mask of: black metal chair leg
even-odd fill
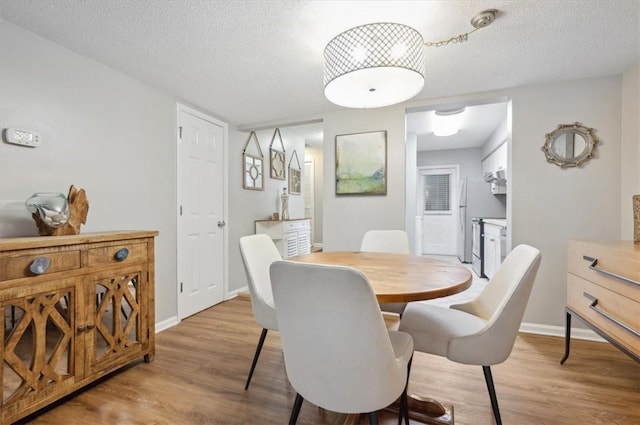
[[[378,425],[377,413],[375,412],[371,412],[367,415],[369,416],[369,421],[370,425]]]
[[[400,405],[398,419],[398,425],[402,425],[402,418],[404,417],[405,421],[405,425],[409,425],[409,413],[408,398],[407,394],[409,382],[411,368],[412,362],[412,356],[408,362],[407,369],[407,377],[405,387],[400,399]]]
[[[295,425],[300,411],[303,400],[303,397],[299,394],[297,392],[293,408],[291,414],[289,422],[289,425]]]
[[[502,425],[498,404],[491,372],[490,366],[483,366],[483,371],[490,398],[493,411],[496,422],[496,425]]]
[[[562,364],[568,359],[570,351],[570,347],[571,327],[571,315],[567,310],[566,314],[566,318],[565,341],[565,352],[563,357],[560,362],[560,364]]]
[[[254,356],[248,377],[245,386],[245,390],[247,390],[250,384],[255,367],[263,346],[265,339],[267,335],[268,329],[263,328]]]

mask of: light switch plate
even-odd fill
[[[4,139],[6,143],[14,144],[29,147],[39,147],[41,144],[41,139],[38,133],[28,131],[15,128],[7,128],[4,132]]]

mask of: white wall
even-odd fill
[[[542,262],[524,318],[525,322],[561,326],[564,321],[564,308],[566,301],[566,242],[572,239],[618,239],[620,231],[621,76],[615,76],[524,87],[511,90],[513,121],[511,152],[512,220],[512,245],[526,243],[539,248],[542,253]],[[596,158],[588,162],[583,168],[564,169],[546,162],[542,149],[546,135],[560,124],[577,122],[593,128],[601,141]]]
[[[325,178],[324,203],[324,221],[323,244],[325,251],[348,250],[359,250],[362,235],[369,229],[405,229],[405,112],[402,106],[368,110],[346,110],[329,114],[324,117],[324,174]],[[375,131],[387,130],[387,196],[335,196],[335,135]]]
[[[513,246],[523,242],[541,248],[543,259],[525,316],[525,322],[563,326],[566,294],[566,242],[571,239],[618,239],[620,232],[621,94],[622,76],[614,76],[523,87],[489,93],[482,93],[445,99],[434,99],[428,103],[412,102],[407,105],[413,108],[449,102],[476,102],[483,99],[508,97],[512,99],[511,140],[509,159],[511,195],[508,200],[507,214],[511,216],[511,238]],[[328,116],[325,120],[325,174],[330,175],[334,172],[334,135],[385,129],[389,132],[389,193],[387,197],[337,198],[329,184],[325,193],[325,246],[327,250],[356,249],[365,230],[369,228],[405,228],[404,191],[404,106],[371,110],[345,110]],[[541,149],[547,133],[562,123],[571,123],[577,121],[594,128],[601,141],[598,157],[579,169],[563,170],[547,162]]]
[[[633,240],[634,235],[633,230],[632,196],[640,194],[640,78],[640,64],[636,64],[623,75],[622,86],[622,118],[621,183],[621,224],[620,239]]]
[[[270,179],[269,168],[269,145],[274,133],[274,129],[270,129],[256,132],[257,137],[264,157],[264,191],[247,190],[243,189],[242,180],[243,173],[242,164],[242,151],[250,133],[231,130],[229,138],[229,217],[228,223],[229,257],[229,292],[233,292],[245,287],[247,282],[239,249],[239,237],[255,233],[254,220],[270,218],[272,213],[278,211],[277,202],[283,188],[288,187],[287,180]],[[286,163],[288,165],[295,149],[302,171],[302,179],[304,179],[304,158],[305,152],[304,139],[286,128],[281,128],[280,132],[285,149]],[[304,214],[304,196],[302,191],[300,195],[289,195],[289,212],[290,218],[302,218]],[[255,149],[253,141],[248,149],[248,153],[257,153],[250,149]],[[287,179],[289,174],[287,169]]]
[[[82,232],[117,230],[158,230],[160,234],[156,241],[156,314],[158,322],[176,315],[176,175],[175,154],[176,132],[176,100],[169,95],[50,42],[0,19],[0,128],[16,127],[41,133],[42,147],[32,149],[0,142],[0,237],[37,235],[37,230],[23,203],[33,192],[48,191],[67,193],[71,184],[86,190],[90,206],[87,223]]]

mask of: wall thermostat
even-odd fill
[[[4,130],[4,139],[6,143],[14,144],[19,145],[36,148],[40,146],[41,142],[40,135],[37,133],[19,129],[15,128],[8,128]]]

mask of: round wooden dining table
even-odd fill
[[[452,295],[469,288],[472,282],[472,277],[470,271],[461,265],[419,256],[371,252],[355,252],[337,251],[335,252],[319,252],[296,256],[288,259],[292,261],[319,264],[347,266],[360,270],[368,279],[379,302],[386,303],[421,301]]]
[[[466,267],[449,262],[405,254],[335,251],[337,252],[317,252],[288,258],[289,261],[352,267],[361,271],[368,278],[379,303],[387,303],[422,301],[452,295],[463,291],[471,286],[472,280],[471,273]],[[446,406],[433,398],[410,394],[409,399],[410,418],[420,423],[438,425],[454,425],[453,406]],[[359,421],[351,415],[343,425],[355,424]],[[397,411],[397,406],[393,406],[394,413]]]

